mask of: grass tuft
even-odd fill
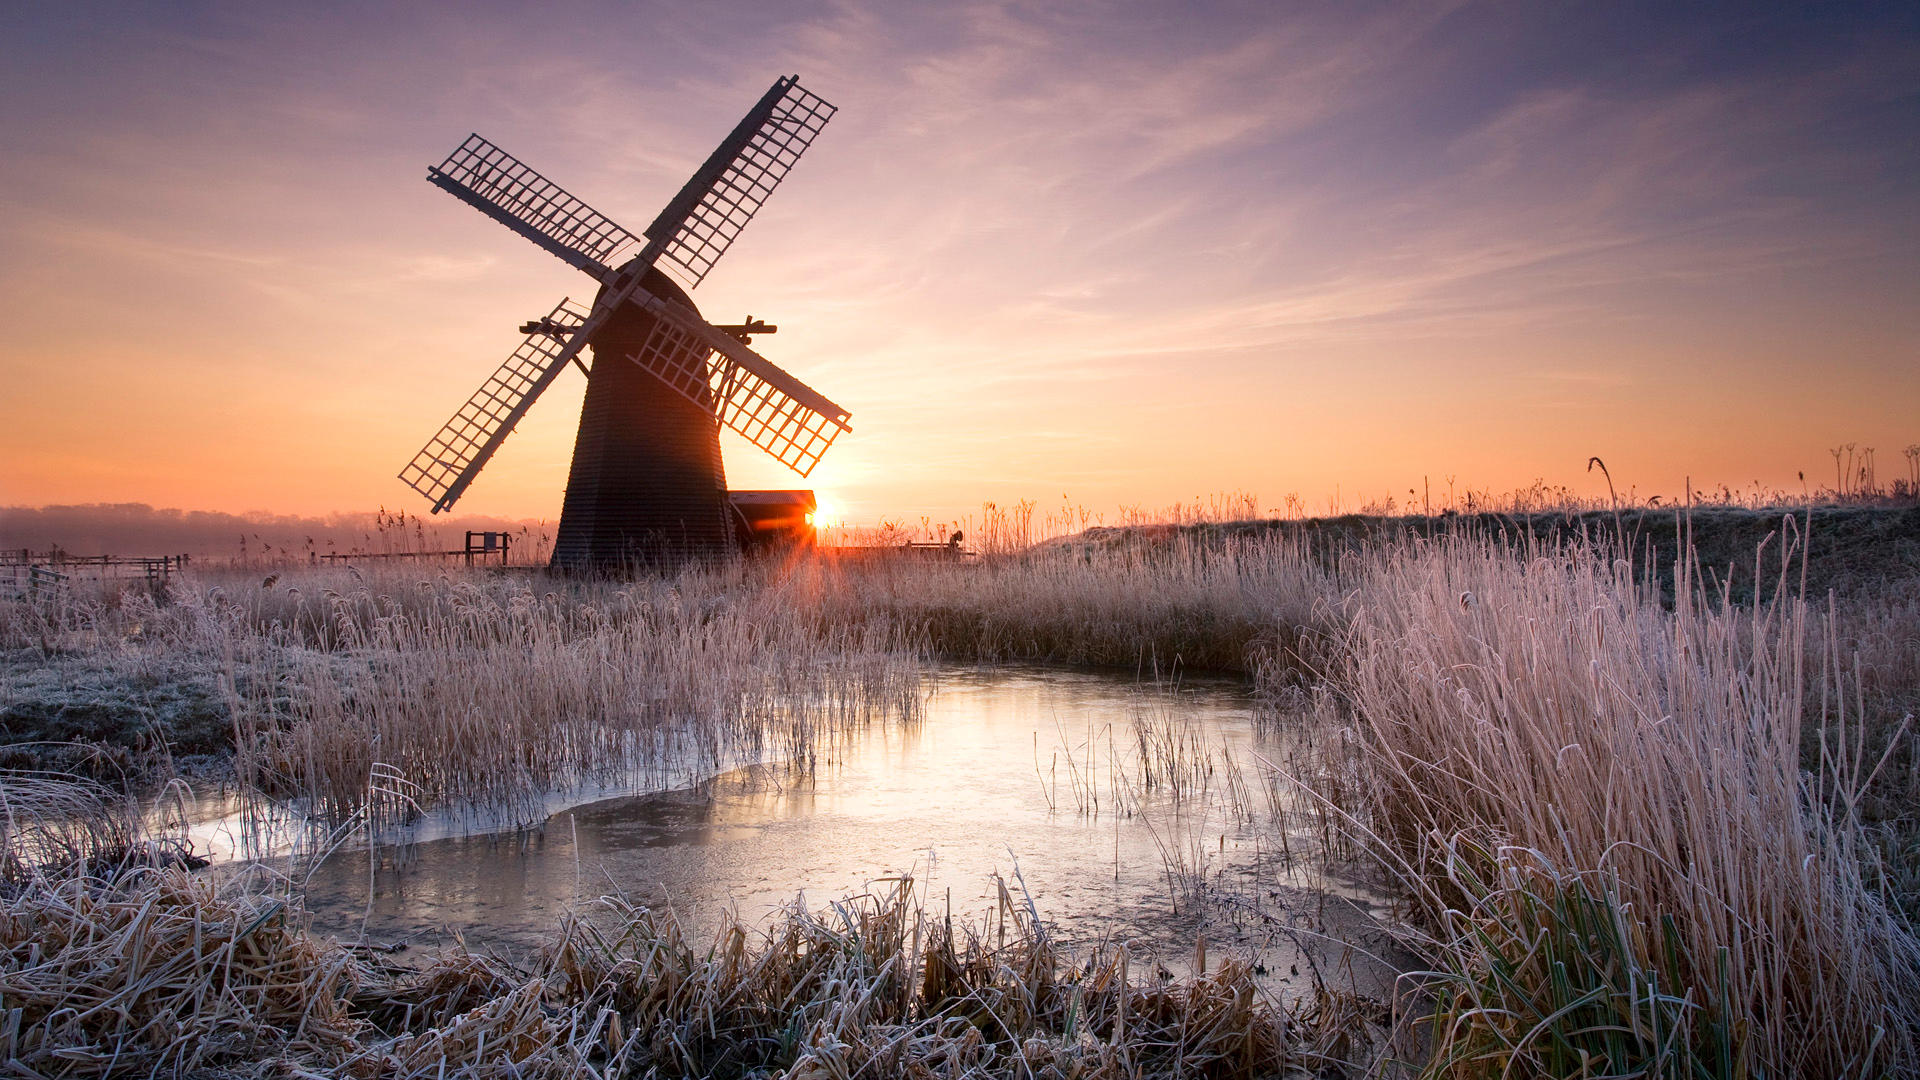
[[[1690,1002],[1687,1054],[1731,1063],[1732,1075],[1859,1075],[1910,1065],[1920,1024],[1920,943],[1877,882],[1881,873],[1857,808],[1880,766],[1864,756],[1861,724],[1838,704],[1858,700],[1843,666],[1808,667],[1817,614],[1785,589],[1770,601],[1742,607],[1710,597],[1684,565],[1678,604],[1667,609],[1626,559],[1575,546],[1514,551],[1465,537],[1383,554],[1353,624],[1344,681],[1362,737],[1371,780],[1367,822],[1419,901],[1447,968],[1480,985],[1498,973],[1501,1008],[1526,1016],[1531,1001],[1571,1005],[1609,978],[1660,978],[1661,993]],[[1497,1008],[1460,1007],[1444,1037],[1480,1062],[1487,1042],[1521,1040],[1491,1076],[1546,1049]],[[1588,933],[1591,956],[1564,964],[1522,959]],[[1803,773],[1803,735],[1821,750]],[[1620,929],[1592,937],[1608,912]],[[1532,869],[1513,852],[1540,852]]]
[[[815,911],[795,904],[758,929],[727,920],[711,939],[690,940],[677,919],[610,896],[566,918],[548,949],[526,970],[457,949],[422,971],[401,971],[309,934],[297,902],[234,878],[223,883],[173,870],[145,870],[116,877],[39,878],[0,907],[0,1055],[30,1076],[92,1077],[133,1074],[416,1078],[681,1076],[738,1077],[965,1076],[987,1078],[1182,1076],[1233,1078],[1316,1072],[1370,1039],[1375,1017],[1334,995],[1283,1010],[1259,993],[1247,964],[1228,958],[1205,976],[1162,982],[1115,944],[1078,958],[1061,955],[1028,903],[1003,889],[1000,906],[976,924],[932,916],[916,903],[910,880]]]

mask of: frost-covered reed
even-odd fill
[[[1280,675],[1318,657],[1317,647],[1337,624],[1341,576],[1295,535],[1213,540],[1197,535],[1143,533],[1131,539],[1098,544],[1060,541],[974,563],[909,557],[800,563],[792,572],[790,588],[827,618],[850,624],[879,617],[911,631],[926,647],[943,656],[980,661],[1029,660],[1112,667],[1154,678],[1185,667],[1244,672],[1264,663]]]
[[[1227,958],[1205,974],[1168,984],[1116,942],[1073,957],[1056,947],[1026,901],[1003,888],[996,909],[970,923],[923,909],[907,881],[815,911],[793,905],[762,928],[726,921],[712,938],[692,938],[675,917],[608,897],[561,921],[550,946],[526,968],[459,949],[416,971],[311,935],[297,900],[243,879],[220,881],[170,870],[132,869],[111,876],[42,878],[0,900],[0,1057],[23,1075],[74,1077],[155,1076],[471,1078],[504,1077],[780,1076],[795,1080],[858,1076],[959,1076],[1015,1080],[1157,1076],[1240,1078],[1319,1071],[1367,1040],[1368,1012],[1335,991],[1284,1010],[1259,993],[1247,964]]]
[[[1676,605],[1665,608],[1627,561],[1584,546],[1514,551],[1486,540],[1453,539],[1382,554],[1357,605],[1342,678],[1367,754],[1366,827],[1381,840],[1425,911],[1445,971],[1435,1042],[1452,1075],[1568,1075],[1579,1055],[1606,1074],[1681,1075],[1697,1065],[1713,1075],[1867,1075],[1913,1068],[1920,1009],[1920,945],[1892,902],[1857,806],[1882,761],[1867,754],[1852,672],[1841,656],[1822,666],[1809,639],[1837,640],[1838,627],[1784,589],[1776,600],[1744,607],[1721,602],[1699,586],[1697,567],[1682,566]]]
[[[1274,815],[1315,830],[1327,848],[1361,844],[1393,865],[1419,910],[1436,976],[1423,987],[1438,1019],[1430,1064],[1453,1075],[1619,1073],[1912,1074],[1920,1019],[1920,950],[1904,914],[1920,897],[1919,762],[1909,714],[1920,697],[1920,611],[1911,574],[1894,566],[1872,587],[1805,599],[1780,533],[1749,575],[1781,584],[1736,604],[1692,563],[1661,578],[1605,544],[1515,542],[1467,530],[1452,536],[1376,540],[1336,561],[1287,537],[1170,531],[1038,547],[970,564],[902,557],[726,568],[627,583],[344,569],[178,583],[162,604],[140,593],[0,612],[0,644],[43,663],[175,673],[184,655],[225,683],[242,777],[335,817],[460,805],[523,815],[548,791],[667,767],[697,771],[760,755],[809,760],[861,725],[912,720],[924,657],[1054,660],[1164,673],[1178,665],[1250,671],[1274,702],[1300,702],[1298,749],[1273,765],[1309,792],[1308,808]],[[1172,792],[1203,787],[1190,769],[1214,755],[1150,724],[1132,733],[1131,770]],[[551,1000],[516,983],[465,1008],[507,1031]],[[1119,778],[1113,739],[1065,792],[1077,808]],[[858,1045],[933,1047],[945,1034],[917,1027],[905,1040]],[[1217,784],[1207,795],[1244,808],[1251,796]],[[855,1058],[813,1057],[823,1076]]]
[[[67,697],[53,707],[101,708],[82,694],[93,683],[113,707],[136,711],[157,670],[174,681],[209,681],[230,729],[233,768],[243,784],[333,822],[373,809],[391,815],[443,808],[511,824],[539,815],[545,796],[585,786],[693,781],[738,763],[774,759],[808,767],[845,735],[868,724],[912,722],[918,715],[923,650],[883,617],[836,624],[797,602],[780,580],[732,568],[623,582],[492,573],[423,574],[411,567],[385,565],[261,575],[237,572],[178,579],[158,598],[141,589],[77,601],[58,626],[43,664],[73,673],[54,689]]]
[[[377,763],[418,804],[489,809],[529,819],[547,794],[586,784],[691,782],[744,762],[774,759],[809,767],[840,736],[871,723],[910,722],[918,716],[920,662],[912,644],[881,620],[850,626],[822,623],[772,585],[693,574],[671,581],[578,584],[556,590],[523,578],[388,580],[381,585],[300,597],[281,618],[222,620],[223,597],[207,594],[203,602],[251,678],[234,701],[239,773],[265,791],[297,796],[336,819],[358,809]]]

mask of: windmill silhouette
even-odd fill
[[[519,327],[526,339],[399,474],[401,479],[431,500],[434,514],[451,508],[539,396],[571,362],[589,376],[552,562],[556,569],[591,572],[718,557],[733,551],[748,521],[730,505],[718,437],[723,423],[805,478],[839,433],[849,430],[850,413],[749,348],[751,337],[778,329],[758,320],[716,327],[703,319],[679,282],[696,288],[837,110],[789,77],[776,81],[646,229],[637,237],[479,135],[470,135],[427,179],[600,282],[590,309],[564,299],[548,314]],[[812,509],[811,492],[792,492],[787,502]],[[591,345],[591,369],[579,357]]]

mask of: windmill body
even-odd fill
[[[644,232],[636,237],[478,135],[471,136],[428,179],[599,281],[590,310],[564,300],[546,316],[520,327],[526,339],[400,474],[402,479],[431,500],[435,514],[451,507],[540,394],[588,349],[593,360],[553,558],[556,569],[597,572],[719,557],[735,550],[743,517],[730,509],[718,437],[723,423],[805,477],[848,422],[848,412],[749,348],[752,335],[778,329],[753,321],[720,328],[707,323],[674,277],[696,287],[835,111],[791,77],[777,81]]]
[[[625,305],[604,324],[589,343],[594,362],[583,405],[553,556],[555,566],[574,571],[609,571],[626,564],[667,565],[724,555],[736,546],[719,439],[711,401],[691,401],[650,372],[626,359],[642,348],[658,320],[635,305]],[[694,310],[690,299],[659,270],[652,269],[641,284],[651,294]]]

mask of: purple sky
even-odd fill
[[[471,130],[486,135],[631,229],[642,228],[773,77],[792,72],[842,111],[694,298],[716,322],[757,315],[783,327],[755,345],[855,413],[811,483],[850,519],[960,515],[984,499],[1155,506],[1229,488],[1350,505],[1443,477],[1499,490],[1541,479],[1592,490],[1586,457],[1603,455],[1624,488],[1830,479],[1832,445],[1876,446],[1885,478],[1920,427],[1920,6],[1591,4],[829,4],[515,6],[9,5],[0,15],[0,285],[10,320],[0,351],[0,504],[113,501],[297,513],[424,505],[393,474],[518,341],[514,326],[593,283],[424,182],[424,173]],[[517,517],[557,513],[583,380],[569,375],[536,407],[458,509]],[[726,444],[734,486],[790,486],[799,481],[737,440]]]

